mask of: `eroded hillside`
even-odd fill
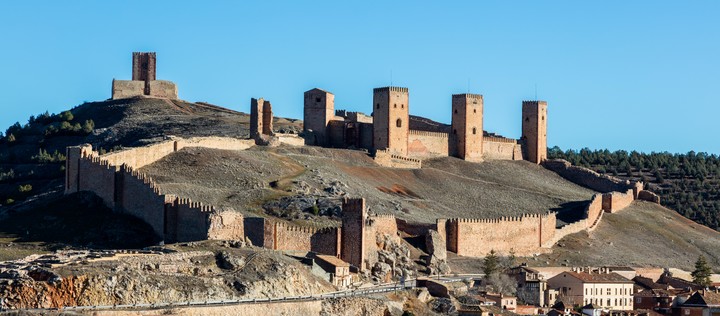
[[[185,148],[141,169],[159,183],[163,192],[189,197],[194,201],[220,206],[231,207],[247,213],[275,215],[282,217],[287,214],[273,212],[297,208],[303,216],[286,216],[290,219],[313,219],[313,205],[317,206],[317,214],[335,215],[342,196],[365,197],[372,212],[391,213],[402,219],[415,222],[432,223],[438,218],[468,217],[475,218],[494,218],[569,209],[590,199],[594,192],[566,181],[554,173],[534,164],[522,161],[489,161],[480,164],[472,163],[449,157],[430,160],[420,169],[396,169],[377,166],[364,152],[312,147],[297,147],[271,148],[258,147],[245,151],[229,151],[195,148]]]
[[[564,263],[572,266],[601,265],[674,267],[681,268],[691,272],[694,268],[694,263],[699,255],[704,255],[713,266],[720,266],[720,233],[690,220],[671,210],[650,202],[636,201],[627,208],[617,213],[603,215],[603,219],[596,230],[590,233],[583,232],[568,236],[553,247],[552,255],[544,255],[530,262],[534,263],[557,265]]]

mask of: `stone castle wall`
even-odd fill
[[[204,147],[220,149],[246,149],[253,145],[251,141],[216,137],[200,137],[188,139],[176,139],[148,146],[120,151],[101,156],[88,145],[68,147],[66,166],[66,194],[81,191],[91,191],[97,194],[109,208],[138,217],[150,225],[158,237],[168,241],[204,240],[210,238],[223,238],[243,235],[242,217],[184,200],[179,200],[174,196],[162,194],[154,181],[135,169],[152,163],[183,147]]]
[[[165,209],[166,197],[160,193],[158,188],[151,179],[127,166],[123,166],[116,175],[119,179],[121,186],[117,191],[119,205],[115,206],[115,210],[132,215],[141,219],[150,225],[158,236],[165,239]]]
[[[373,216],[369,216],[367,222],[368,220],[368,225],[365,226],[371,228],[377,233],[380,234],[386,234],[391,236],[395,236],[398,232],[398,228],[397,221],[394,215],[377,215]]]
[[[413,158],[409,158],[405,156],[399,155],[392,153],[387,150],[377,150],[373,158],[376,163],[382,166],[394,168],[398,168],[417,169],[421,168],[422,164],[420,159]]]
[[[487,255],[492,250],[504,254],[512,252],[518,255],[525,256],[545,251],[542,244],[554,239],[556,218],[554,213],[542,215],[527,215],[520,217],[516,217],[496,219],[449,219],[446,224],[448,249],[457,253],[458,255],[480,257]]]
[[[427,158],[448,156],[449,150],[449,135],[446,133],[433,132],[410,130],[408,140],[408,155],[414,157]]]
[[[617,192],[605,193],[602,197],[602,206],[605,211],[612,213],[616,212],[625,208],[631,204],[634,199],[632,189],[628,189],[625,193]]]
[[[638,184],[642,190],[642,183],[634,183],[606,175],[602,175],[592,170],[582,167],[574,166],[567,161],[562,159],[554,159],[552,160],[547,160],[542,164],[546,168],[557,173],[564,178],[572,182],[599,192],[605,193],[614,191],[621,192],[625,192],[629,189],[637,188]]]
[[[489,136],[483,137],[483,158],[487,160],[522,160],[522,152],[521,145],[518,144],[516,140]]]
[[[603,203],[602,205],[603,195],[601,194],[595,194],[586,208],[587,218],[588,218],[587,227],[591,229],[597,226],[599,222],[602,215],[603,209]]]
[[[178,89],[176,84],[170,81],[162,80],[155,80],[147,82],[147,94],[145,93],[146,89],[146,81],[126,80],[112,80],[112,94],[111,99],[115,100],[120,99],[136,97],[151,97],[173,99],[178,99]]]
[[[302,227],[284,223],[276,222],[274,228],[275,240],[275,244],[273,249],[277,250],[310,251],[322,254],[336,256],[340,256],[340,229],[332,227],[319,229],[317,228]]]

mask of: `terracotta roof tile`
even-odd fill
[[[586,283],[631,283],[633,282],[624,277],[614,272],[610,273],[594,273],[580,272],[566,271],[567,274],[576,278]]]

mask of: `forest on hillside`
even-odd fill
[[[694,221],[717,230],[720,228],[720,159],[719,155],[691,151],[685,154],[676,154],[665,152],[640,153],[636,151],[629,152],[622,150],[612,152],[608,150],[591,150],[586,148],[579,150],[563,150],[557,146],[548,149],[548,159],[565,159],[574,165],[586,167],[602,174],[607,174],[623,179],[641,180],[646,184],[646,188],[660,195],[662,205],[669,208]]]

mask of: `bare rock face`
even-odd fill
[[[426,236],[426,248],[428,252],[428,256],[426,260],[426,264],[429,274],[445,274],[451,272],[449,265],[447,263],[447,258],[446,241],[436,230],[429,230]]]
[[[354,298],[342,298],[330,299],[323,301],[322,307],[321,316],[331,316],[370,315],[397,315],[398,310],[393,306],[389,306],[387,302],[384,300],[376,298],[362,297],[358,297]]]
[[[434,257],[438,259],[443,261],[447,260],[447,256],[446,241],[437,231],[433,230],[429,230],[426,236],[426,248],[430,257]]]
[[[54,268],[42,268],[43,261],[58,260],[53,258],[31,258],[10,262],[0,263],[0,270],[8,272],[0,274],[0,295],[3,299],[0,308],[53,308],[63,306],[113,305],[180,302],[199,302],[209,300],[227,300],[243,298],[283,297],[325,292],[334,289],[329,283],[315,277],[300,264],[279,254],[233,249],[226,249],[216,253],[205,251],[141,254],[102,258],[89,254]]]

